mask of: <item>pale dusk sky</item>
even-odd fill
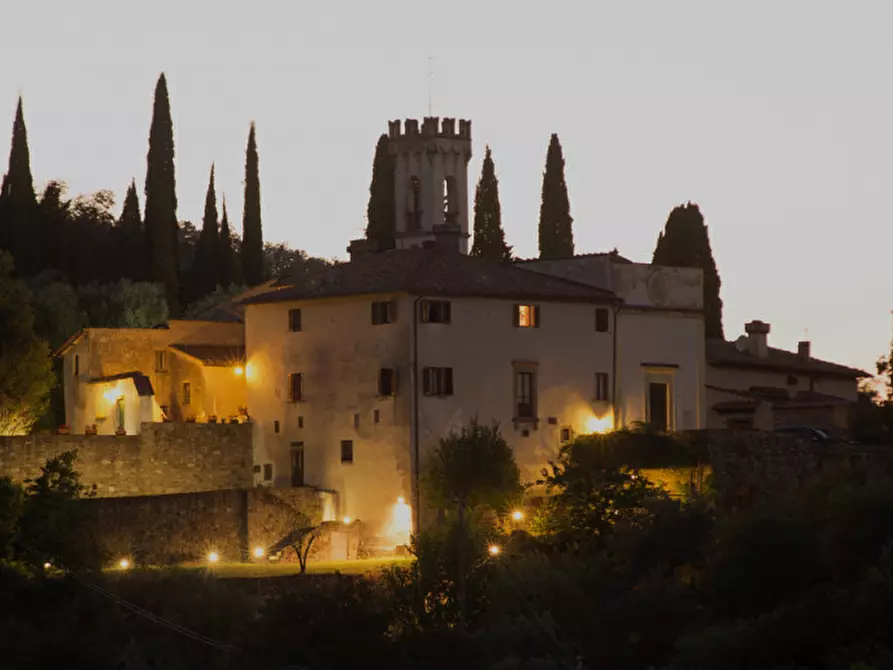
[[[577,253],[617,249],[633,261],[648,262],[670,209],[690,199],[704,211],[721,277],[726,337],[733,340],[750,318],[771,322],[770,344],[793,350],[807,328],[815,356],[873,371],[873,361],[888,348],[893,288],[893,202],[893,2],[804,0],[532,3],[504,2],[279,2],[59,0],[4,8],[0,45],[0,141],[5,148],[18,94],[23,95],[36,186],[61,178],[73,195],[112,188],[120,203],[131,178],[136,177],[141,201],[154,85],[161,70],[167,74],[174,122],[179,218],[200,224],[210,164],[216,162],[217,186],[240,230],[245,146],[250,120],[257,121],[265,237],[321,256],[345,258],[348,241],[362,235],[374,146],[390,118],[422,118],[428,111],[428,55],[433,56],[433,114],[471,119],[475,155],[469,167],[469,193],[478,179],[485,143],[494,150],[506,237],[521,257],[535,257],[542,168],[550,133],[558,132],[564,147]]]

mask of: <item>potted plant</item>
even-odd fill
[[[185,420],[186,423],[196,423],[196,417],[194,416],[187,416]]]
[[[115,434],[118,436],[125,436],[126,432],[125,428],[119,426],[119,427],[116,428],[116,430]]]
[[[98,428],[97,424],[94,423],[94,424],[86,426],[85,430],[85,434],[88,435],[97,435],[98,433]]]
[[[211,424],[216,424],[219,418],[215,415],[210,415],[208,418],[208,423]]]
[[[67,425],[61,425],[57,430],[57,434],[62,435],[69,435],[70,433],[70,427]]]

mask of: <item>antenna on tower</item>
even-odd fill
[[[427,59],[428,63],[428,79],[427,77],[428,85],[428,117],[433,116],[432,89],[433,67],[433,63],[434,59],[432,55],[429,54]]]

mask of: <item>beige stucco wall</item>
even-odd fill
[[[141,372],[151,379],[157,406],[166,405],[174,420],[181,420],[199,413],[204,406],[206,384],[201,365],[168,348],[174,343],[240,345],[243,341],[243,328],[241,324],[194,321],[171,321],[169,328],[147,329],[113,329],[91,328],[63,355],[64,389],[66,422],[74,433],[83,433],[86,426],[95,423],[97,408],[102,413],[101,391],[87,383],[90,379],[129,372]],[[168,371],[162,372],[155,371],[155,352],[160,350],[168,351]],[[192,403],[188,408],[180,405],[184,381],[192,385]],[[128,410],[127,415],[146,415],[148,410]],[[238,383],[245,384],[237,380],[226,388],[228,397]],[[75,376],[75,357],[79,362],[79,374]],[[133,382],[126,384],[133,389]]]
[[[595,416],[611,415],[610,403],[594,402],[596,372],[605,372],[613,379],[611,334],[595,332],[594,304],[540,303],[541,328],[517,328],[512,325],[512,302],[486,299],[453,299],[451,308],[452,324],[419,324],[419,367],[453,367],[454,396],[448,397],[421,397],[420,412],[421,463],[424,470],[425,455],[440,437],[465,424],[475,415],[483,422],[499,421],[503,435],[513,448],[524,480],[532,482],[541,477],[541,469],[559,454],[561,428],[568,427],[577,433],[587,432],[587,422]],[[513,365],[515,361],[537,363],[538,425],[514,424],[514,380]],[[555,424],[549,424],[549,417],[555,417]]]
[[[412,302],[400,296],[395,324],[371,325],[371,301],[388,299],[388,295],[347,300],[315,301],[250,306],[246,307],[247,397],[249,414],[255,422],[255,464],[274,463],[274,485],[287,486],[290,480],[290,444],[299,441],[304,443],[305,485],[338,491],[339,515],[361,520],[376,528],[386,524],[389,511],[399,495],[411,500],[409,433],[409,340]],[[397,369],[398,389],[397,397],[377,398],[378,371],[384,367]],[[305,402],[289,402],[288,374],[304,373]],[[288,309],[302,308],[302,332],[293,333],[288,331]],[[341,440],[353,440],[354,463],[341,464]],[[373,422],[374,410],[379,410],[379,424]],[[359,414],[359,427],[354,426],[354,416]],[[275,421],[279,421],[280,433],[275,433]],[[303,417],[303,428],[299,428],[299,417]]]
[[[631,264],[613,263],[612,268],[613,283],[611,288],[628,305],[658,307],[691,310],[703,310],[703,270],[692,268],[675,268],[635,263]]]
[[[669,383],[671,392],[670,411],[672,428],[678,430],[700,429],[706,426],[706,397],[704,385],[706,366],[703,316],[699,313],[622,309],[618,318],[617,359],[618,371],[618,424],[624,426],[648,420],[646,401],[649,381]]]
[[[201,412],[198,416],[200,421],[210,416],[216,416],[222,419],[226,419],[240,415],[240,409],[247,407],[247,386],[244,375],[244,368],[240,368],[243,374],[237,374],[234,367],[203,367],[202,374],[202,392],[199,400],[200,404],[196,403],[196,408],[201,407]]]

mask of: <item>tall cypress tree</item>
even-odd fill
[[[382,134],[377,143],[374,158],[369,200],[367,208],[367,219],[366,238],[375,242],[378,250],[394,249],[395,245],[396,223],[396,211],[394,181],[394,165],[389,153],[389,146],[387,134]]]
[[[263,242],[262,231],[258,155],[256,141],[255,125],[252,121],[250,129],[246,154],[245,193],[243,219],[243,233],[241,257],[243,281],[248,285],[253,286],[263,282]]]
[[[218,248],[220,244],[218,229],[218,215],[214,177],[214,166],[212,163],[204,211],[203,223],[196,248],[193,280],[199,295],[203,296],[214,291],[218,283],[219,276],[218,263]]]
[[[14,258],[16,274],[24,276],[38,273],[41,269],[39,222],[36,197],[34,191],[22,98],[19,96],[13,127],[8,169],[0,189],[0,246],[10,251]]]
[[[150,131],[145,190],[145,227],[148,256],[148,274],[152,281],[163,284],[170,308],[174,309],[177,304],[178,284],[177,246],[178,224],[176,215],[177,203],[175,186],[173,130],[168,92],[165,75],[161,73],[155,91],[153,117]]]
[[[705,333],[707,338],[724,338],[722,315],[723,304],[720,295],[721,282],[710,245],[708,229],[698,205],[690,202],[673,208],[668,218],[664,230],[659,236],[653,257],[653,264],[674,267],[702,268],[704,275],[704,299]]]
[[[121,216],[118,222],[117,231],[118,235],[118,249],[121,276],[135,280],[143,280],[145,276],[143,247],[144,243],[144,234],[135,180],[132,180],[125,197]]]
[[[218,277],[217,284],[225,288],[231,286],[235,280],[235,259],[233,249],[233,242],[228,219],[225,196],[222,203],[222,214],[220,232],[218,245],[217,264]]]
[[[565,164],[561,145],[557,134],[552,134],[548,150],[542,188],[542,198],[539,225],[539,249],[541,258],[557,258],[574,256],[574,245],[568,193],[564,170]]]
[[[481,176],[476,188],[474,220],[474,237],[471,255],[492,260],[511,260],[511,247],[506,244],[504,232],[501,223],[501,209],[498,190],[498,180],[495,174],[495,168],[491,153],[490,147],[487,145],[482,168]]]

